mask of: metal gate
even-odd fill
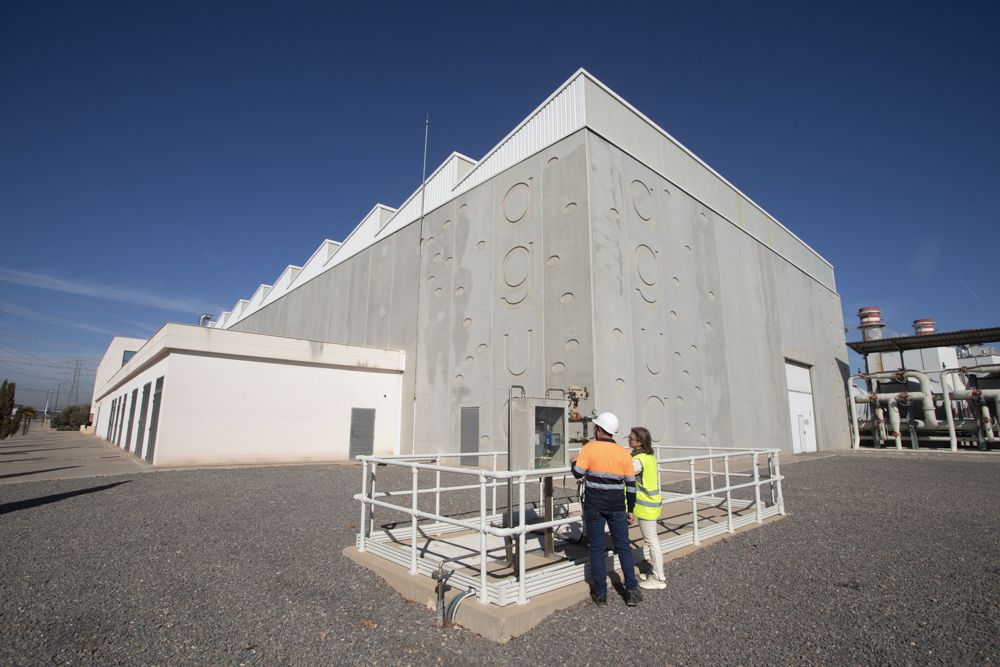
[[[349,458],[353,459],[356,455],[372,455],[374,448],[374,435],[375,409],[352,408],[349,448]]]

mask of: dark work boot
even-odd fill
[[[599,595],[595,592],[591,592],[591,597],[594,603],[598,606],[607,606],[607,599],[606,595]]]
[[[638,606],[642,600],[642,595],[638,589],[630,589],[626,591],[625,599],[627,606],[632,607]]]

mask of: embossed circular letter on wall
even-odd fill
[[[653,217],[654,209],[654,202],[648,187],[642,182],[638,180],[634,180],[630,186],[630,192],[634,208],[641,219],[648,222]]]
[[[659,442],[664,439],[665,423],[665,405],[662,399],[657,396],[650,396],[645,401],[642,412],[642,422],[650,431],[651,437],[654,442]]]
[[[648,246],[643,244],[638,246],[635,251],[635,263],[637,274],[644,284],[648,286],[653,286],[657,283],[658,277],[658,270],[656,256],[653,250]]]
[[[662,334],[642,328],[640,330],[640,351],[648,372],[654,376],[659,374],[662,369]]]
[[[502,261],[501,270],[503,279],[507,286],[512,287],[517,287],[522,285],[528,277],[530,269],[530,252],[525,246],[516,246],[509,251]]]
[[[509,222],[515,223],[521,220],[526,214],[530,204],[531,194],[529,184],[522,182],[516,184],[509,189],[504,198],[503,205],[504,215]]]

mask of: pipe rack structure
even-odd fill
[[[941,391],[935,392],[928,374],[919,371],[907,369],[850,376],[846,382],[852,429],[852,448],[859,449],[866,421],[859,418],[858,405],[866,406],[868,410],[867,427],[874,445],[880,447],[891,438],[897,449],[902,449],[902,426],[904,419],[910,435],[912,448],[918,448],[920,440],[949,442],[951,451],[958,451],[959,442],[976,442],[981,450],[989,449],[989,443],[1000,441],[995,430],[1000,409],[1000,365],[943,369],[939,375]],[[969,417],[955,418],[955,404],[967,406]],[[919,402],[922,419],[912,416],[909,410],[912,402]],[[902,390],[880,391],[880,384],[902,385]],[[959,387],[960,376],[971,382],[974,377],[976,386],[968,387],[964,380]],[[977,385],[981,380],[998,386],[982,388]],[[918,383],[919,391],[908,391],[910,382]],[[938,415],[939,409],[944,413],[943,424]],[[867,384],[863,389],[857,385],[860,380]]]
[[[583,581],[589,568],[587,559],[560,558],[527,572],[526,538],[529,534],[582,522],[581,503],[566,498],[553,519],[547,521],[529,509],[528,490],[538,488],[540,503],[544,477],[571,479],[569,467],[510,471],[497,470],[497,460],[505,452],[451,453],[383,457],[357,456],[362,465],[361,493],[353,496],[360,504],[360,525],[356,547],[407,568],[410,575],[441,578],[441,567],[451,567],[450,582],[460,591],[474,590],[480,604],[524,604],[533,596]],[[685,532],[677,531],[660,541],[663,553],[698,544],[702,541],[785,513],[778,449],[754,449],[675,447],[656,447],[664,505],[691,503]],[[490,573],[489,538],[515,538],[518,546],[516,564],[508,577]],[[448,564],[429,553],[429,545],[443,536],[469,536],[465,544],[478,543],[465,560],[450,558]],[[442,512],[442,495],[478,489],[478,506],[463,519],[460,514]],[[409,472],[410,483],[404,489],[376,490],[377,470],[382,467]],[[510,481],[516,488],[516,508],[496,508],[496,489]],[[442,465],[442,460],[476,456],[492,461],[489,469]],[[374,517],[376,510],[409,516],[409,522],[388,523],[376,528]],[[475,482],[442,486],[442,475],[452,475]],[[420,509],[420,496],[434,494],[433,511]],[[680,483],[688,484],[688,493],[672,492],[663,488]],[[505,526],[504,513],[514,511],[516,522]],[[692,453],[680,456],[665,456],[672,448]],[[420,486],[421,473],[425,480],[433,476],[433,486]],[[698,480],[709,479],[708,488],[698,489]],[[720,513],[708,518],[700,515],[708,509]],[[733,497],[740,490],[753,499]],[[621,569],[615,556],[614,569]],[[748,466],[743,472],[733,469]],[[766,461],[765,475],[760,472]],[[487,502],[492,491],[492,504]]]

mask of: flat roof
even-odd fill
[[[99,388],[95,388],[94,400],[102,399],[130,379],[169,354],[174,353],[271,361],[291,364],[346,368],[372,372],[403,372],[405,365],[405,351],[398,350],[363,347],[303,339],[234,331],[186,324],[167,323],[142,345],[133,357]]]
[[[1000,341],[1000,327],[989,327],[991,328],[971,329],[922,335],[914,335],[863,341],[847,342],[848,347],[860,354],[866,354],[882,352],[900,352],[909,350],[988,343]]]

